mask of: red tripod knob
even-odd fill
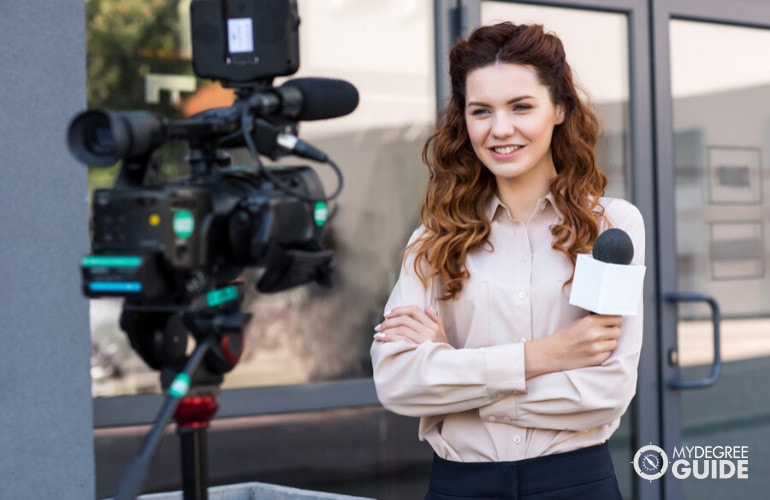
[[[217,411],[219,406],[215,396],[211,395],[198,395],[196,396],[186,396],[181,399],[175,412],[174,417],[179,427],[192,429],[201,428],[206,428]]]

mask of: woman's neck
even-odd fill
[[[526,223],[530,220],[540,200],[549,193],[553,176],[544,177],[533,179],[525,180],[519,178],[497,179],[497,194],[501,201],[507,208],[512,218]]]

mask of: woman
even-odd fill
[[[407,247],[400,275],[387,304],[384,321],[377,326],[371,351],[377,392],[383,406],[397,413],[421,417],[419,437],[429,442],[435,453],[428,498],[621,499],[606,443],[634,395],[642,332],[641,316],[626,317],[591,314],[568,303],[576,255],[589,252],[597,236],[606,228],[618,227],[630,234],[636,250],[633,264],[643,263],[644,229],[640,212],[628,202],[603,197],[606,179],[595,163],[594,148],[598,133],[598,120],[578,95],[560,39],[538,27],[505,23],[479,28],[465,41],[459,41],[450,52],[451,96],[437,130],[427,142],[422,155],[431,172],[420,225]]]

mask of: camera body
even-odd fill
[[[267,270],[257,285],[261,291],[274,292],[312,281],[325,282],[330,272],[331,254],[321,249],[326,207],[322,202],[312,203],[277,190],[267,177],[247,168],[224,169],[216,182],[199,182],[177,181],[153,188],[119,188],[95,190],[93,196],[93,229],[92,254],[84,258],[81,266],[83,277],[83,293],[89,297],[122,296],[136,301],[154,299],[166,295],[181,300],[193,297],[212,285],[231,280],[245,267],[265,266]],[[312,197],[322,198],[324,193],[318,177],[309,166],[275,168],[272,173]],[[318,268],[276,279],[279,265],[275,256],[279,253],[285,257],[314,256],[328,262]]]

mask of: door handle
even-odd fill
[[[713,339],[713,358],[709,375],[707,377],[691,379],[682,379],[676,378],[668,381],[667,386],[671,388],[680,389],[684,389],[703,388],[708,387],[716,383],[721,371],[721,351],[720,346],[721,336],[720,332],[721,314],[719,306],[717,302],[713,297],[699,293],[685,292],[671,292],[663,295],[664,301],[675,303],[684,302],[705,302],[710,306],[712,315]]]

